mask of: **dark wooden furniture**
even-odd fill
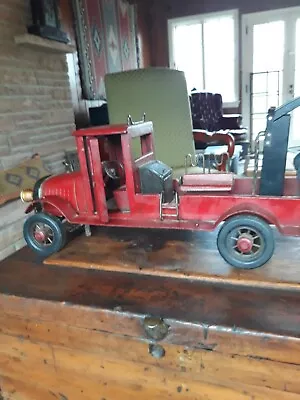
[[[100,230],[93,238],[92,246],[99,245],[102,265],[112,269],[116,261],[148,269],[163,264],[171,270],[192,262],[208,275],[211,268],[211,279],[192,280],[190,276],[170,277],[141,275],[134,273],[98,271],[91,269],[45,265],[28,249],[24,249],[0,264],[0,400],[72,400],[76,399],[101,400],[169,399],[208,400],[250,400],[254,399],[291,400],[300,399],[300,317],[299,308],[300,294],[296,276],[300,277],[297,258],[300,239],[278,239],[285,254],[278,252],[273,261],[283,276],[285,267],[294,278],[294,283],[282,285],[270,283],[268,288],[256,286],[259,279],[243,284],[249,275],[234,270],[223,264],[214,247],[214,234],[167,233],[144,231],[105,232]],[[86,245],[80,246],[82,238],[71,243],[77,243],[78,254],[88,251]],[[200,257],[195,257],[197,245]]]

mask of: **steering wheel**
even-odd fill
[[[102,164],[103,170],[106,176],[113,180],[120,180],[124,175],[124,169],[123,164],[117,161],[103,161]]]

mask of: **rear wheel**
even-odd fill
[[[66,236],[65,227],[58,218],[42,213],[36,213],[28,218],[25,223],[23,230],[24,238],[28,246],[36,252],[42,256],[45,257],[57,252],[64,247],[66,240]]]
[[[217,243],[218,249],[221,255],[228,263],[237,268],[244,269],[252,269],[260,267],[266,263],[273,256],[275,244],[273,233],[271,227],[263,220],[254,216],[249,215],[247,216],[241,216],[233,217],[225,222],[219,232]]]

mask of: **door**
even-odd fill
[[[300,96],[300,7],[243,15],[242,62],[243,86],[242,90],[243,110],[243,118],[245,125],[249,127],[251,140],[254,141],[258,133],[265,130],[267,110],[271,107],[277,107],[297,96]],[[300,110],[293,112],[289,147],[300,145]]]

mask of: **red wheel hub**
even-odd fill
[[[44,242],[46,240],[47,236],[44,231],[38,230],[40,231],[36,231],[34,234],[35,239],[39,242]]]
[[[247,236],[242,236],[238,239],[237,243],[237,247],[240,252],[245,253],[249,253],[252,249],[253,245],[253,241],[252,238],[246,237]]]

